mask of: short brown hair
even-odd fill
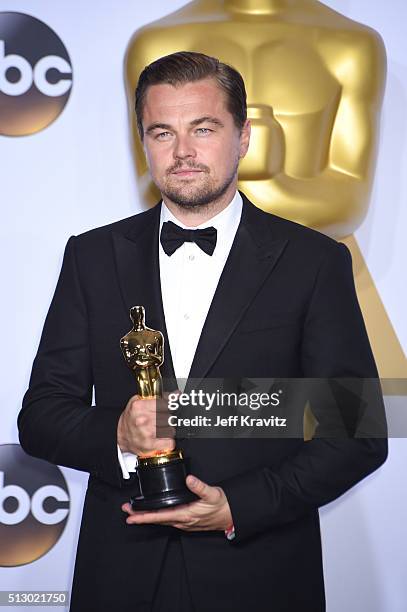
[[[160,84],[169,84],[175,86],[208,78],[214,78],[226,96],[226,107],[233,117],[236,127],[241,130],[247,118],[247,107],[245,85],[242,77],[238,71],[229,65],[222,62],[216,58],[198,52],[181,51],[159,58],[144,68],[139,78],[135,94],[135,108],[138,128],[141,140],[143,140],[144,134],[142,118],[146,94],[149,86]]]

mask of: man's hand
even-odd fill
[[[200,531],[225,530],[230,527],[233,521],[228,501],[222,488],[208,485],[190,474],[186,480],[187,487],[201,499],[185,504],[172,508],[155,511],[133,511],[129,502],[123,505],[121,509],[129,514],[126,520],[127,524],[157,524],[170,526],[187,531]]]
[[[118,444],[121,450],[127,452],[131,452],[135,454],[147,454],[156,451],[173,450],[175,446],[174,438],[175,434],[175,429],[168,426],[168,408],[166,399],[142,399],[137,395],[131,397],[119,419],[117,430],[117,436]]]

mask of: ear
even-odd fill
[[[251,124],[249,119],[246,119],[241,132],[240,137],[240,143],[239,158],[242,159],[247,153],[250,141],[251,129]]]

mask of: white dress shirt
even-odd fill
[[[229,254],[240,221],[243,204],[240,194],[236,192],[230,204],[213,218],[191,229],[200,229],[214,226],[217,231],[217,240],[215,249],[212,255],[207,255],[195,242],[186,242],[171,255],[167,256],[159,242],[159,259],[160,277],[164,314],[175,374],[177,378],[179,389],[183,389],[190,370],[204,323],[223,269]],[[137,456],[131,453],[122,452],[118,446],[118,456],[124,478],[130,478],[129,472],[134,472],[137,466]],[[181,227],[186,228],[170,211],[163,202],[161,207],[160,232],[164,222],[171,221]],[[148,326],[148,313],[146,313],[146,323]],[[164,345],[164,360],[166,348]]]

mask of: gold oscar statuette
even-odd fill
[[[146,454],[139,454],[137,471],[141,496],[131,498],[130,502],[134,510],[150,510],[177,505],[196,500],[197,496],[190,491],[185,484],[186,472],[183,453],[181,449],[176,448],[172,450],[157,451]],[[164,339],[161,332],[145,326],[145,310],[143,306],[135,306],[130,309],[130,317],[133,323],[133,327],[120,341],[121,350],[128,366],[133,372],[136,383],[136,393],[143,399],[162,398],[163,392],[163,386],[160,368],[164,360]]]

